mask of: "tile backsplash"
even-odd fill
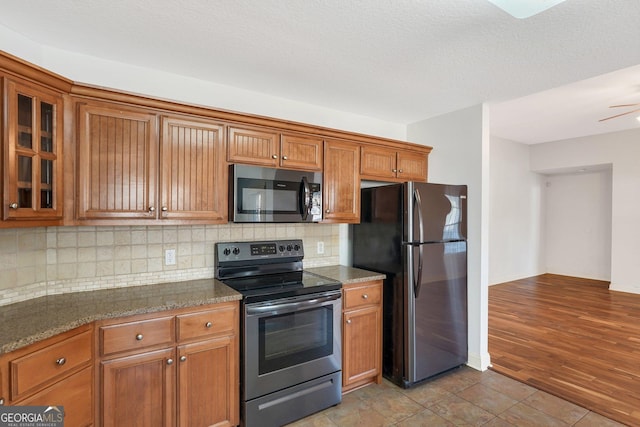
[[[310,267],[339,264],[339,230],[336,224],[237,224],[231,223],[222,225],[163,226],[61,227],[7,229],[0,230],[0,306],[51,294],[206,278],[214,277],[214,242],[226,241],[266,240],[280,238],[303,238],[305,252],[304,265]],[[164,265],[166,249],[175,249],[176,265]],[[324,254],[316,254],[318,241],[324,242]]]

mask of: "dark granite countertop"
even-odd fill
[[[238,300],[242,299],[242,295],[215,279],[201,279],[189,281],[71,293],[47,296],[0,307],[0,355],[64,332],[96,320],[106,319],[216,303]]]

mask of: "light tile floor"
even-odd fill
[[[512,426],[522,427],[527,426],[538,427],[545,426],[612,427],[623,425],[576,405],[492,371],[480,372],[467,367],[462,367],[436,379],[405,390],[384,379],[381,385],[373,384],[344,395],[342,403],[293,423],[288,427],[331,427],[364,426],[368,427],[387,426],[410,427],[469,426],[507,427]]]

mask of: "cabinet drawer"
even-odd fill
[[[343,305],[344,309],[350,309],[366,305],[377,304],[381,304],[381,294],[382,288],[380,283],[372,284],[370,283],[365,285],[343,288],[344,292],[344,296]]]
[[[214,309],[181,315],[177,316],[177,332],[179,341],[209,337],[222,334],[229,334],[234,332],[238,325],[236,304]]]
[[[92,354],[92,331],[86,331],[37,351],[25,355],[10,362],[11,387],[13,400],[27,392],[31,391],[52,380],[58,378],[91,360]]]
[[[174,337],[173,316],[157,318],[100,327],[100,350],[102,356],[133,350],[136,350],[164,344],[169,345],[173,343]]]

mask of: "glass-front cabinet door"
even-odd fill
[[[56,219],[62,217],[62,97],[54,92],[32,85],[5,79],[5,90],[7,113],[7,140],[5,144],[4,219]]]

